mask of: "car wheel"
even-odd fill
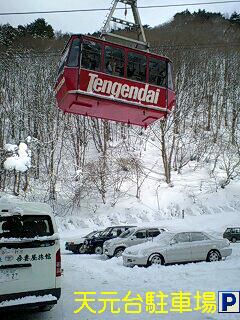
[[[164,263],[163,259],[160,254],[153,254],[153,255],[149,257],[149,259],[148,264],[151,265],[163,265]]]
[[[100,255],[104,252],[103,251],[102,247],[98,246],[97,246],[94,251],[95,253],[96,254]]]
[[[85,250],[83,245],[82,245],[78,247],[78,253],[81,254],[85,253]]]
[[[231,242],[235,243],[237,240],[234,236],[231,240]]]
[[[114,256],[117,257],[121,257],[125,249],[126,248],[119,248],[115,250]]]
[[[212,262],[221,260],[221,256],[219,252],[216,250],[212,250],[208,253],[207,260],[208,262]]]

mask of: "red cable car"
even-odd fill
[[[59,73],[55,88],[57,103],[58,107],[65,112],[121,122],[146,127],[155,121],[167,116],[171,111],[175,104],[175,94],[173,89],[172,65],[170,60],[166,57],[110,42],[89,36],[81,35],[72,35],[64,50],[60,64]]]

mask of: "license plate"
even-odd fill
[[[0,270],[0,283],[8,282],[13,281],[19,280],[19,275],[18,271],[14,269],[13,270],[9,270],[5,269],[7,270]]]

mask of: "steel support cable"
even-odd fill
[[[39,11],[34,11],[14,12],[0,12],[0,16],[17,15],[24,15],[45,14],[50,14],[67,13],[88,12],[90,12],[109,11],[109,8],[89,8],[85,9],[80,9],[60,10]],[[218,4],[239,3],[240,3],[240,0],[227,0],[225,1],[218,1],[190,3],[173,4],[163,5],[154,5],[138,6],[138,9],[145,9],[164,8],[175,7],[192,6],[207,5]],[[125,6],[120,8],[116,8],[116,10],[122,10],[126,10]]]

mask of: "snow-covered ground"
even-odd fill
[[[239,319],[239,314],[202,314],[198,311],[185,313],[181,314],[177,313],[171,313],[164,315],[152,315],[143,310],[142,314],[131,315],[127,314],[123,311],[118,315],[112,315],[109,310],[101,314],[92,314],[84,308],[80,314],[74,314],[74,310],[78,309],[81,303],[74,301],[74,291],[81,291],[86,292],[93,291],[97,293],[96,298],[100,298],[100,292],[118,291],[118,298],[124,297],[130,289],[134,297],[138,294],[144,297],[145,293],[151,291],[155,292],[160,290],[167,294],[181,291],[189,292],[194,296],[198,290],[201,292],[215,292],[227,290],[236,291],[240,290],[240,243],[231,244],[233,251],[232,255],[224,261],[209,263],[203,262],[169,266],[156,266],[148,268],[125,268],[122,264],[122,258],[107,259],[103,256],[89,255],[74,255],[64,250],[64,241],[74,236],[72,231],[67,230],[62,233],[62,256],[64,272],[63,280],[63,289],[61,302],[50,312],[38,314],[7,315],[6,320],[41,320],[45,319],[50,320],[64,320],[73,319],[90,320],[94,319],[101,320],[119,319],[140,320],[172,319],[181,320],[191,319],[192,320],[225,319],[229,320],[234,319]],[[161,220],[161,225],[177,230],[204,230],[220,237],[227,226],[234,226],[240,224],[240,213],[231,211],[223,213],[217,213],[210,215],[189,216],[184,219]],[[74,237],[87,233],[88,229],[75,229]],[[92,304],[93,308],[98,309],[103,305],[100,302]],[[171,300],[166,308],[168,311],[171,307]],[[146,224],[151,225],[150,221],[142,224]]]

